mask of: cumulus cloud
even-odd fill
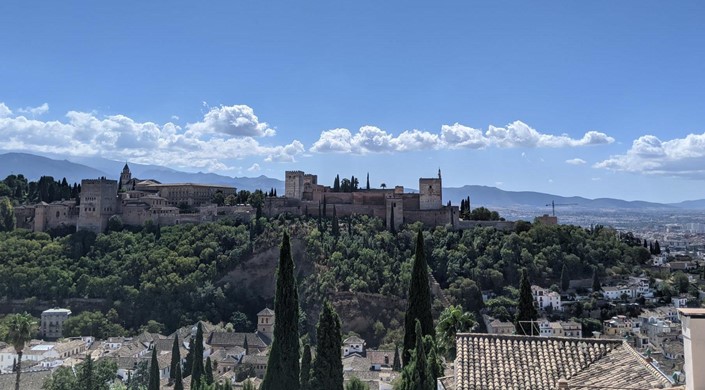
[[[49,107],[48,103],[43,103],[43,104],[37,107],[29,107],[17,109],[18,113],[24,114],[28,114],[32,116],[39,116],[44,114],[49,111]]]
[[[7,105],[6,105],[2,102],[0,102],[0,118],[6,117],[12,115],[12,112]]]
[[[261,169],[259,164],[255,163],[247,169],[247,171],[255,173],[255,172],[259,172]]]
[[[354,135],[349,129],[339,128],[323,131],[318,139],[309,150],[320,153],[331,152],[340,152],[361,154],[381,152],[395,152],[421,150],[446,149],[481,149],[489,147],[510,148],[550,148],[575,147],[614,143],[614,138],[596,131],[588,131],[582,138],[574,139],[567,135],[554,135],[541,133],[520,121],[516,121],[504,127],[490,126],[486,132],[457,123],[450,125],[443,125],[439,134],[417,130],[406,131],[396,136],[377,127],[371,126],[363,126]]]
[[[697,178],[705,178],[705,133],[701,134],[690,134],[685,137],[664,141],[653,135],[644,135],[633,141],[631,148],[625,154],[611,156],[607,159],[595,164],[594,167],[617,171],[678,176]]]
[[[566,160],[566,163],[573,165],[582,165],[587,163],[586,161],[580,158],[576,158],[572,159]]]
[[[260,122],[248,106],[218,107],[207,112],[202,121],[182,127],[170,122],[163,124],[136,121],[124,115],[99,116],[94,113],[71,111],[65,115],[65,120],[43,121],[23,116],[12,116],[12,111],[0,102],[0,150],[20,150],[82,156],[94,156],[145,163],[172,166],[185,166],[213,171],[231,169],[223,161],[255,156],[266,156],[266,161],[291,162],[304,152],[304,146],[297,139],[286,145],[262,145],[253,135],[268,136],[273,131],[265,122]],[[235,118],[227,124],[223,117]]]
[[[234,105],[228,106],[212,107],[204,116],[203,120],[186,126],[189,131],[198,134],[205,134],[218,133],[233,136],[247,136],[254,137],[273,136],[277,132],[269,126],[266,122],[260,122],[253,109],[246,105]]]

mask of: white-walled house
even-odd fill
[[[561,311],[562,310],[560,294],[554,291],[548,290],[532,284],[531,288],[533,297],[539,309],[545,309],[550,306],[553,310]]]

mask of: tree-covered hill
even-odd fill
[[[128,329],[136,330],[151,319],[163,324],[167,330],[202,319],[230,322],[235,312],[245,312],[251,321],[264,304],[271,305],[271,296],[253,287],[234,282],[232,271],[246,279],[249,273],[259,272],[274,278],[275,262],[253,260],[280,242],[281,233],[285,230],[302,243],[303,252],[298,260],[301,271],[298,277],[302,308],[309,318],[317,318],[315,311],[324,299],[347,292],[390,297],[392,302],[404,299],[409,281],[416,232],[422,226],[411,225],[394,234],[386,230],[381,219],[364,217],[322,220],[283,216],[272,220],[264,218],[250,225],[224,221],[197,225],[180,225],[158,228],[149,224],[139,231],[122,231],[96,235],[85,232],[54,238],[44,233],[32,233],[20,230],[0,234],[0,296],[10,299],[32,298],[57,304],[68,298],[104,298],[108,304],[101,308],[106,311],[112,308],[111,319]],[[441,227],[424,232],[426,255],[433,274],[454,302],[473,312],[480,308],[479,291],[491,289],[499,293],[518,285],[520,269],[526,268],[532,280],[546,287],[559,283],[564,265],[571,278],[588,278],[597,269],[599,275],[636,273],[649,257],[648,251],[634,242],[625,242],[610,228],[587,230],[573,226],[550,226],[519,223],[516,232],[501,232],[486,227],[454,232]],[[375,326],[368,330],[377,340],[394,338],[403,306],[384,314],[378,309],[369,322]],[[352,301],[347,294],[346,305]]]

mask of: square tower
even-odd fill
[[[303,196],[304,184],[304,171],[285,171],[285,196],[289,198],[297,199],[301,200]]]
[[[118,181],[104,178],[99,179],[86,179],[82,180],[81,185],[79,212],[79,216],[77,226],[77,230],[88,230],[97,233],[103,233],[107,227],[107,223],[109,218],[117,213],[117,204]]]
[[[267,336],[270,340],[273,339],[273,331],[275,319],[275,312],[267,307],[258,313],[257,327],[257,331]]]
[[[438,173],[438,178],[419,178],[419,210],[437,210],[442,208],[442,182],[440,169]]]

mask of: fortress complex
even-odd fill
[[[282,213],[290,213],[296,215],[318,216],[319,210],[326,215],[331,216],[334,208],[338,216],[361,215],[375,216],[383,219],[388,228],[394,227],[398,229],[403,223],[411,223],[419,221],[428,226],[450,225],[453,229],[459,227],[459,210],[457,206],[444,205],[442,198],[442,179],[440,169],[437,178],[419,178],[419,193],[405,193],[402,186],[386,189],[358,189],[353,192],[336,192],[330,187],[318,184],[317,175],[307,174],[301,171],[286,171],[285,176],[285,197],[265,198],[264,213],[269,216],[275,216]]]
[[[224,197],[235,194],[236,188],[227,186],[186,183],[176,183],[162,184],[155,180],[140,180],[133,177],[126,163],[118,181],[105,178],[81,180],[80,201],[71,200],[56,202],[49,204],[43,202],[32,206],[21,206],[15,209],[18,227],[38,231],[74,226],[79,230],[87,230],[99,233],[105,231],[112,216],[119,215],[124,225],[140,226],[151,220],[155,225],[170,225],[182,223],[197,223],[214,220],[223,216],[234,216],[248,220],[253,212],[251,206],[231,206],[219,207],[212,203],[213,195],[220,191]]]

